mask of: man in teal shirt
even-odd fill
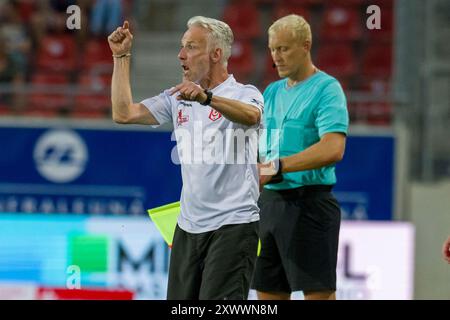
[[[303,291],[305,299],[335,299],[337,254],[340,223],[340,207],[330,190],[336,182],[335,165],[343,157],[348,126],[348,115],[345,96],[339,82],[331,76],[317,69],[312,62],[310,53],[312,41],[310,26],[301,16],[290,15],[277,20],[269,29],[269,49],[281,80],[271,83],[264,92],[265,107],[264,122],[267,133],[260,138],[260,185],[263,190],[259,199],[260,213],[260,236],[262,247],[257,263],[252,287],[257,290],[259,299],[289,299],[292,291]]]

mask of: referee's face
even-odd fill
[[[180,60],[183,73],[183,78],[189,81],[195,82],[199,82],[206,77],[209,71],[209,54],[207,42],[208,32],[203,28],[195,26],[191,26],[185,33],[181,41],[181,47],[178,56],[179,60]]]
[[[309,52],[289,30],[279,30],[269,34],[269,44],[268,46],[274,63],[278,71],[278,75],[282,78],[286,77],[293,78],[304,68],[307,62],[308,52]]]

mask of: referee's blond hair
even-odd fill
[[[301,16],[292,14],[283,17],[277,20],[272,24],[268,30],[269,37],[276,32],[281,31],[279,30],[291,31],[293,36],[302,44],[306,41],[312,42],[312,36],[311,29],[309,23]]]

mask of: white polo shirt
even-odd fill
[[[183,186],[181,196],[181,213],[178,219],[178,224],[181,229],[191,233],[200,233],[215,230],[225,225],[247,223],[259,220],[259,210],[257,206],[257,200],[259,196],[259,186],[257,166],[257,151],[258,141],[257,130],[260,125],[248,126],[230,121],[209,106],[204,106],[196,102],[176,100],[177,94],[170,96],[169,89],[156,96],[140,102],[149,109],[160,125],[172,121],[177,144],[177,149],[181,167]],[[263,113],[263,96],[255,86],[238,83],[231,74],[226,80],[212,90],[213,95],[236,100],[256,107]]]

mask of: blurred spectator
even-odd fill
[[[0,105],[6,105],[10,106],[14,110],[19,111],[23,106],[23,95],[17,91],[24,82],[24,78],[21,72],[16,59],[15,59],[13,54],[9,53],[6,47],[6,42],[4,38],[0,35]]]
[[[442,249],[443,258],[450,264],[450,235],[444,243]]]
[[[92,9],[91,14],[90,28],[92,33],[99,36],[112,33],[121,23],[123,15],[123,5],[122,0],[96,0],[93,5]]]
[[[68,17],[66,10],[69,6],[77,3],[76,0],[44,0],[36,2],[36,10],[32,17],[32,26],[33,38],[35,46],[38,47],[42,39],[48,32],[61,33],[68,31],[66,27],[66,21]]]
[[[18,6],[16,1],[8,1],[1,7],[0,14],[0,35],[5,42],[6,51],[11,54],[14,58],[20,73],[25,74],[27,73],[29,56],[31,47],[31,42],[26,30],[25,26],[22,22]]]

